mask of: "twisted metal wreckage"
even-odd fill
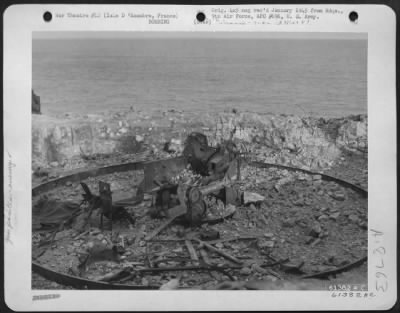
[[[123,219],[134,225],[136,221],[124,207],[140,204],[145,198],[145,194],[151,194],[153,200],[149,213],[151,217],[167,217],[166,221],[145,237],[145,241],[150,241],[158,234],[175,220],[179,220],[189,226],[198,226],[205,223],[213,224],[220,222],[234,214],[234,210],[222,217],[211,219],[206,217],[207,207],[206,196],[213,196],[234,208],[244,202],[244,192],[240,190],[232,183],[236,180],[240,180],[240,171],[242,163],[246,162],[248,166],[263,168],[273,167],[313,175],[320,175],[324,181],[332,181],[344,187],[349,188],[366,198],[368,196],[367,191],[355,185],[340,179],[320,173],[316,173],[303,169],[281,165],[260,162],[248,161],[248,154],[239,150],[232,140],[226,141],[216,147],[209,146],[206,136],[200,133],[191,133],[186,140],[182,156],[161,160],[120,164],[89,170],[58,178],[39,185],[33,188],[32,196],[38,196],[68,182],[80,182],[84,191],[82,203],[87,205],[86,221],[82,224],[82,234],[93,211],[100,210],[100,229],[103,229],[103,216],[111,221],[111,230],[113,220]],[[203,247],[220,255],[237,265],[231,266],[215,266],[202,262],[197,266],[169,268],[162,268],[152,267],[133,270],[124,269],[113,275],[96,281],[85,279],[76,275],[70,275],[54,271],[33,261],[32,270],[47,279],[79,289],[159,289],[160,286],[147,286],[120,284],[128,280],[136,273],[191,270],[200,270],[218,271],[233,279],[228,271],[241,268],[242,262],[234,257],[197,238],[191,238]],[[132,171],[133,170],[144,170],[144,178],[138,188],[136,195],[130,198],[113,202],[110,184],[99,181],[99,195],[93,194],[87,185],[81,181],[87,178],[118,172]],[[302,276],[304,278],[323,278],[347,271],[364,263],[368,257],[364,257],[354,262],[333,270]],[[198,179],[190,185],[174,180],[180,172],[189,166],[194,173],[198,174]],[[44,245],[51,246],[58,228]],[[84,268],[90,254],[82,262],[80,269]],[[193,247],[187,239],[185,242],[190,252]],[[113,253],[118,253],[117,248]]]

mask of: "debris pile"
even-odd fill
[[[356,278],[361,282],[366,282],[366,267],[362,266],[367,247],[367,198],[355,189],[345,187],[336,180],[328,181],[324,175],[270,166],[264,168],[247,163],[229,139],[217,146],[210,146],[207,137],[196,132],[188,136],[182,156],[143,163],[143,172],[136,170],[107,174],[67,183],[50,190],[34,198],[34,212],[53,212],[47,209],[51,203],[54,212],[50,217],[43,214],[34,219],[33,252],[35,268],[43,266],[69,276],[69,282],[81,279],[81,288],[85,288],[84,279],[99,283],[110,283],[110,288],[122,285],[168,290],[181,288],[202,289],[273,289],[270,284],[316,277],[338,279],[353,267],[359,274]],[[310,288],[300,283],[290,288]],[[46,231],[49,221],[53,221],[50,231]]]

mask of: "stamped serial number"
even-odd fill
[[[371,298],[377,296],[372,292],[332,292],[331,297],[336,298],[340,298],[338,297],[345,298]]]
[[[348,291],[346,292],[353,291],[357,291],[362,292],[367,291],[367,286],[364,284],[330,284],[328,288],[330,292],[331,291]]]

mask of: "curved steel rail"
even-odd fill
[[[288,170],[293,171],[297,171],[305,173],[311,175],[320,175],[323,180],[336,182],[337,183],[347,188],[349,188],[357,192],[366,198],[368,196],[368,192],[362,188],[358,186],[346,181],[323,173],[315,172],[299,168],[293,167],[277,164],[271,163],[267,163],[254,161],[248,165],[260,168],[267,168],[274,167]]]
[[[93,281],[57,272],[49,269],[35,262],[32,262],[32,271],[42,276],[47,279],[54,281],[61,284],[71,286],[77,289],[90,289],[94,290],[109,289],[119,289],[132,290],[159,289],[160,286],[153,286],[131,285],[107,283],[108,282]],[[147,161],[137,161],[128,163],[102,167],[75,173],[58,178],[35,186],[32,190],[32,196],[36,196],[42,193],[63,185],[68,181],[73,182],[79,181],[87,178],[119,172],[123,172],[133,170],[139,170],[143,169],[143,164]],[[284,169],[291,171],[297,171],[312,175],[321,175],[322,180],[333,181],[347,188],[349,188],[357,192],[361,195],[366,198],[368,197],[368,192],[360,187],[338,178],[321,173],[294,167],[271,163],[257,162],[250,162],[248,165],[260,168],[270,168],[272,167]]]
[[[94,290],[115,289],[138,290],[154,289],[158,289],[161,287],[156,285],[149,286],[137,285],[133,285],[117,284],[90,280],[54,271],[35,262],[32,262],[32,271],[47,279],[58,283],[63,285],[67,285],[73,287],[77,289],[89,289]]]
[[[113,173],[118,172],[122,172],[134,170],[139,170],[143,169],[143,164],[147,161],[136,161],[138,162],[133,162],[96,168],[79,172],[74,173],[51,180],[41,184],[35,186],[32,190],[32,196],[36,196],[42,193],[58,187],[63,185],[67,182],[75,182],[80,181],[86,179],[90,177],[95,177],[99,176]]]

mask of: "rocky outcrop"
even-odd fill
[[[122,112],[106,115],[68,116],[61,118],[54,118],[42,115],[33,117],[32,142],[33,166],[46,167],[55,162],[61,164],[72,157],[96,154],[135,153],[150,149],[156,154],[168,147],[171,152],[181,151],[185,139],[191,131],[202,131],[208,138],[210,144],[216,144],[224,139],[233,138],[241,150],[249,152],[253,158],[265,161],[321,170],[329,168],[339,157],[343,149],[359,153],[366,153],[368,148],[367,133],[367,115],[352,116],[343,118],[329,119],[281,115],[246,113],[221,113],[217,115],[208,113],[193,113],[178,111],[165,111],[148,114],[141,112]]]
[[[35,114],[41,114],[40,101],[40,97],[34,93],[33,89],[32,91],[31,102],[32,109],[32,113]]]
[[[96,153],[104,153],[106,154],[115,152],[116,145],[114,142],[103,140],[96,131],[96,127],[92,121],[77,119],[79,120],[67,120],[57,119],[42,115],[38,116],[33,116],[32,133],[32,157],[33,165],[45,167],[51,164],[62,163],[69,158],[74,156],[85,155]]]

